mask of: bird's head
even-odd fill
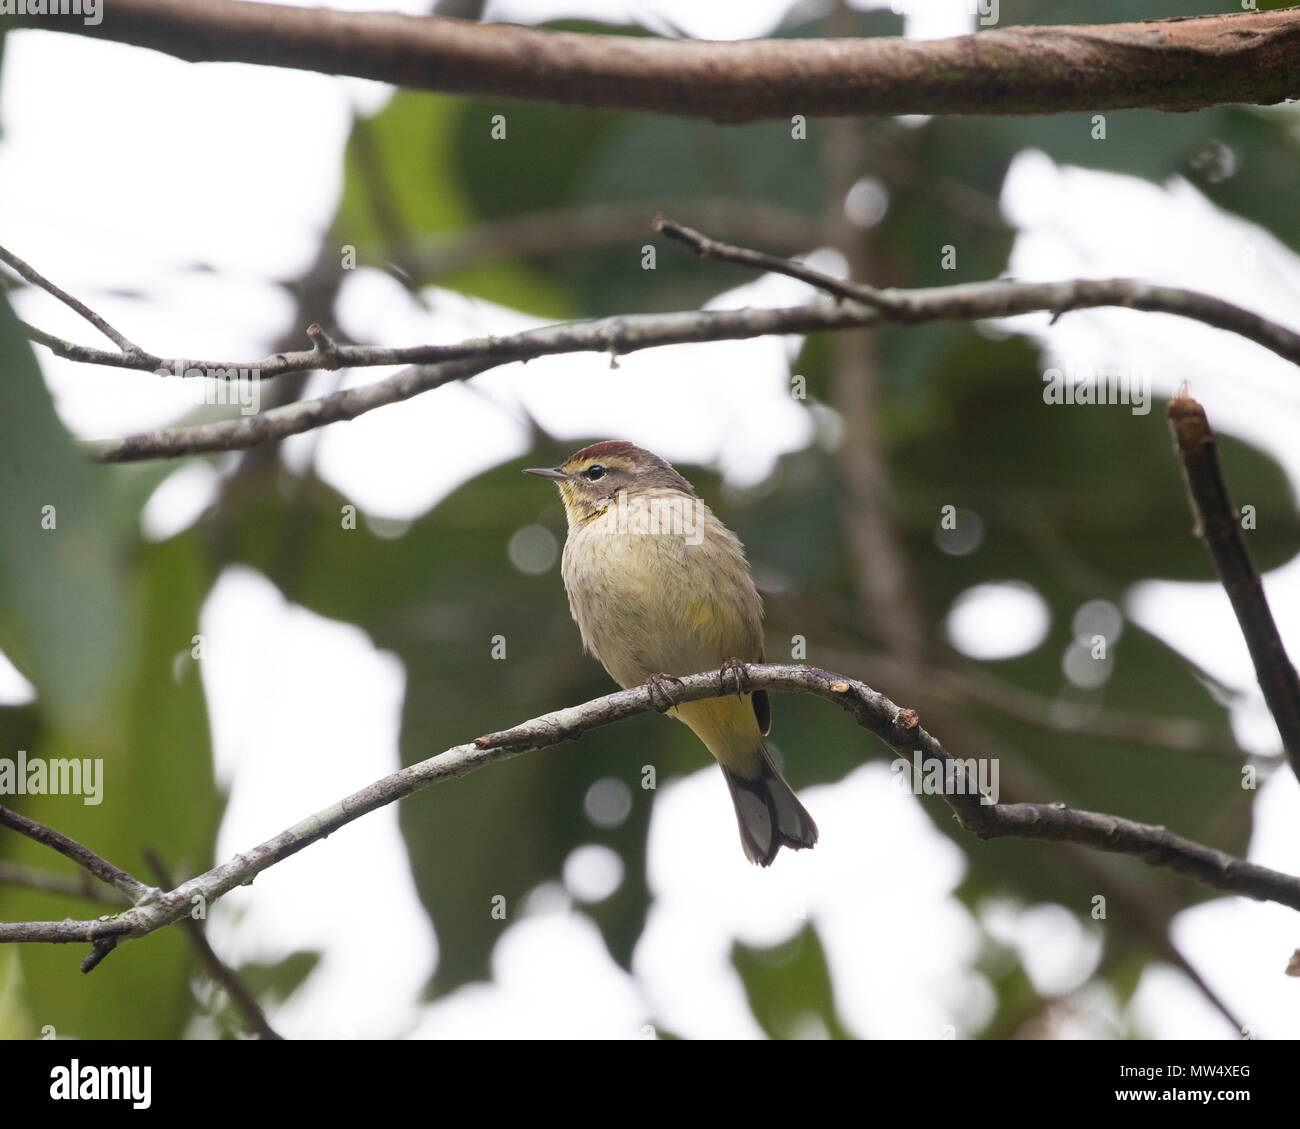
[[[605,511],[624,491],[630,499],[652,492],[679,492],[695,498],[694,489],[670,464],[655,454],[625,441],[604,441],[585,447],[571,455],[559,466],[552,468],[529,468],[524,472],[554,480],[559,487],[570,526],[579,525]]]

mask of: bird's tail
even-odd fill
[[[749,779],[723,765],[722,769],[732,796],[738,820],[741,841],[745,854],[752,863],[765,867],[769,866],[782,846],[797,849],[811,848],[818,840],[818,830],[815,823],[773,763],[767,750],[763,746],[759,775]]]

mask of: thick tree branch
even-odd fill
[[[1300,878],[1261,867],[1153,826],[1110,815],[1070,809],[1059,803],[984,804],[962,761],[953,759],[938,740],[921,728],[916,713],[900,707],[861,682],[806,665],[751,665],[744,668],[753,689],[811,694],[836,704],[901,756],[941,762],[955,784],[944,796],[962,826],[982,839],[1011,837],[1073,843],[1140,858],[1152,865],[1170,868],[1214,889],[1279,903],[1300,911]],[[196,902],[208,906],[237,886],[367,813],[442,781],[459,778],[488,765],[575,739],[593,729],[648,712],[655,708],[648,687],[622,691],[554,712],[458,746],[381,779],[305,819],[246,852],[173,889],[106,920],[0,923],[0,943],[96,941],[96,953],[123,940],[146,936],[184,917]],[[673,690],[678,703],[720,696],[719,671],[686,676]]]
[[[728,122],[864,114],[1004,114],[1115,110],[1136,107],[1187,110],[1225,103],[1272,104],[1300,94],[1300,14],[1293,9],[1096,26],[1008,27],[944,40],[916,41],[899,38],[758,40],[729,43],[660,40],[625,36],[564,33],[441,18],[324,10],[228,0],[112,0],[108,18],[95,25],[62,16],[22,16],[16,24],[135,44],[192,61],[234,61],[364,77],[410,88],[672,114]]]
[[[1300,777],[1300,680],[1283,644],[1264,593],[1262,581],[1242,533],[1241,515],[1232,508],[1218,458],[1216,442],[1202,405],[1184,393],[1169,402],[1167,413],[1196,521],[1194,533],[1204,541],[1230,601],[1250,654],[1264,698],[1277,726],[1294,772]]]

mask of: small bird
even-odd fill
[[[689,482],[663,459],[626,441],[605,441],[582,448],[556,468],[531,468],[525,471],[557,482],[569,522],[561,569],[572,613],[586,648],[622,688],[649,685],[653,698],[664,701],[667,712],[690,727],[719,762],[735,805],[743,850],[752,863],[769,867],[781,847],[811,848],[819,838],[816,825],[775,766],[762,738],[770,731],[770,704],[766,691],[743,692],[742,663],[763,661],[762,603],[750,575],[741,544],[698,497]],[[734,675],[737,694],[676,705],[667,686],[683,676],[713,669]]]

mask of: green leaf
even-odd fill
[[[127,612],[140,629],[138,645],[118,652],[117,663],[126,691],[111,704],[107,727],[121,737],[110,746],[72,744],[47,727],[35,732],[27,757],[102,758],[102,803],[87,806],[80,795],[23,796],[22,812],[73,837],[151,885],[156,881],[141,853],[146,846],[155,846],[175,876],[192,875],[210,867],[221,802],[213,780],[206,712],[197,670],[188,655],[207,581],[195,535],[187,534],[162,544],[140,546],[132,574]],[[36,1026],[52,1025],[59,1035],[87,1038],[179,1038],[195,1010],[189,984],[196,963],[182,930],[171,927],[122,945],[87,977],[77,967],[83,952],[73,946],[29,945],[22,948],[24,994]],[[0,887],[0,919],[15,921],[98,916],[104,906],[15,887]],[[0,837],[0,849],[7,858],[66,873],[70,867],[50,850],[16,834]]]
[[[470,115],[482,129],[482,145],[492,145],[490,113],[476,114],[464,100],[413,92],[398,92],[379,114],[356,120],[345,152],[343,197],[331,230],[341,246],[355,246],[360,263],[382,267],[394,261],[401,270],[406,270],[407,252],[432,236],[457,232],[472,224],[485,206],[466,183],[464,134]],[[532,313],[559,318],[575,316],[568,297],[551,279],[519,263],[505,262],[469,268],[437,280],[442,286]],[[510,181],[518,180],[519,165],[511,170]]]
[[[5,361],[6,403],[0,418],[0,530],[0,647],[34,684],[48,715],[80,740],[99,736],[118,673],[117,655],[129,644],[119,546],[115,543],[103,473],[86,462],[58,418],[33,353],[6,299],[0,296],[0,355]]]
[[[241,965],[238,970],[238,975],[250,992],[257,998],[268,997],[279,1003],[285,1001],[298,990],[318,965],[322,954],[312,950],[298,950],[272,963],[249,962]]]

